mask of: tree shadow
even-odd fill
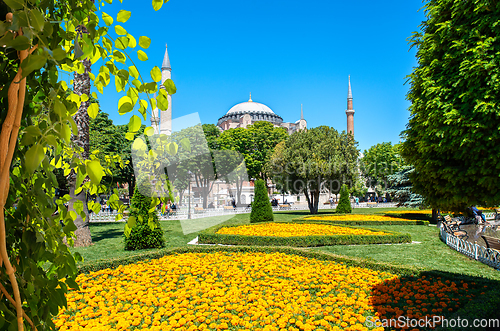
[[[277,211],[273,213],[276,214],[294,215],[301,216],[311,216],[325,214],[333,214],[335,213],[335,209],[322,209],[317,211],[319,212],[316,214],[311,214],[308,210],[296,211],[287,211],[285,210],[281,211]]]
[[[431,330],[435,328],[446,330],[500,330],[500,319],[498,319],[498,310],[500,306],[500,282],[498,281],[484,278],[438,271],[430,271],[415,275],[408,275],[384,281],[372,287],[371,292],[371,303],[376,315],[368,317],[364,325],[368,327],[374,327],[377,320],[387,330],[401,330],[405,329]],[[489,325],[484,324],[474,328],[475,320],[479,323],[492,323]],[[494,321],[486,321],[490,318]]]
[[[110,230],[105,230],[92,234],[92,240],[94,243],[98,242],[102,240],[110,239],[114,239],[123,237],[124,232],[123,230],[115,229],[108,229]]]

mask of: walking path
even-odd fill
[[[249,213],[251,212],[251,208],[245,207],[227,209],[223,208],[217,208],[205,209],[200,211],[196,211],[192,208],[190,219],[194,219],[218,216],[224,216]],[[115,222],[116,211],[112,212],[106,211],[102,211],[97,214],[90,214],[90,222]],[[160,220],[187,220],[189,215],[187,209],[178,210],[174,215],[159,215]],[[359,203],[359,206],[354,203],[352,205],[353,208],[387,208],[396,207],[396,203],[381,203],[368,205],[367,203]],[[308,210],[307,204],[294,204],[287,208],[277,207],[273,207],[273,211],[300,210]],[[330,208],[330,204],[317,206],[319,210],[330,209],[334,212],[335,208]],[[118,221],[119,222],[125,222],[126,218]]]

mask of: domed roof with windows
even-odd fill
[[[237,104],[230,109],[225,115],[220,118],[217,125],[220,126],[224,122],[228,121],[235,122],[239,121],[241,117],[247,114],[250,115],[252,122],[261,121],[267,121],[272,123],[278,125],[283,122],[283,119],[272,111],[269,107],[261,103],[255,102],[251,99],[251,93],[248,101]]]

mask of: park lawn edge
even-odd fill
[[[457,310],[449,319],[460,317],[468,318],[470,322],[474,318],[498,318],[497,311],[500,301],[498,294],[500,291],[500,282],[491,279],[458,273],[449,273],[441,271],[414,267],[383,262],[377,262],[370,260],[361,258],[344,256],[326,252],[314,251],[302,248],[291,247],[247,246],[194,246],[192,247],[185,247],[164,249],[160,249],[154,252],[148,252],[124,258],[100,261],[92,264],[83,265],[79,267],[79,273],[87,274],[91,272],[107,269],[113,269],[124,265],[133,264],[139,262],[146,262],[153,259],[158,259],[165,256],[188,253],[236,252],[244,252],[281,253],[343,264],[352,267],[357,267],[370,269],[378,271],[384,271],[396,274],[401,277],[420,277],[424,276],[436,278],[439,277],[453,281],[458,282],[463,279],[466,282],[474,282],[478,286],[488,286],[488,292],[484,295],[475,297],[466,305]]]
[[[352,235],[308,236],[280,237],[270,236],[253,236],[241,235],[219,234],[215,233],[220,229],[226,227],[237,227],[242,225],[217,225],[199,233],[198,238],[198,242],[202,244],[242,245],[251,246],[280,246],[303,247],[312,247],[338,245],[353,245],[378,244],[412,243],[410,234],[404,234],[392,231],[363,228],[367,230],[386,233],[389,235]],[[280,221],[282,222],[263,222],[257,224],[276,223],[297,223],[295,222]],[[301,223],[314,224],[325,224],[316,221],[310,222],[301,222]],[[353,227],[345,226],[347,228],[359,229]]]
[[[409,219],[390,221],[370,221],[362,220],[362,217],[366,214],[322,214],[317,217],[339,216],[348,215],[359,215],[361,220],[351,220],[347,221],[339,220],[329,220],[317,219],[311,218],[314,217],[309,215],[298,218],[291,219],[291,222],[310,222],[310,221],[333,225],[344,225],[348,226],[367,225],[429,225],[429,221],[423,220],[416,220]]]

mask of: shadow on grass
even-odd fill
[[[369,317],[365,323],[366,327],[372,327],[377,320],[387,330],[402,330],[405,326],[409,329],[430,330],[434,327],[445,330],[500,330],[500,319],[498,319],[498,309],[500,305],[500,282],[495,280],[459,274],[437,271],[422,272],[419,276],[405,276],[380,283],[372,288],[372,305],[378,317]],[[489,326],[485,324],[473,328],[473,322],[478,321],[491,319]]]
[[[290,211],[282,210],[284,211],[278,211],[273,213],[276,214],[280,214],[293,215],[302,216],[313,215],[308,211],[310,210],[305,210],[295,211],[297,210]],[[335,213],[335,209],[322,209],[317,211],[319,212],[318,213],[314,215],[323,214],[330,214]]]
[[[122,230],[115,229],[111,229],[109,230],[99,231],[99,232],[92,235],[92,240],[94,243],[98,242],[102,240],[120,238],[123,236],[124,231]]]

